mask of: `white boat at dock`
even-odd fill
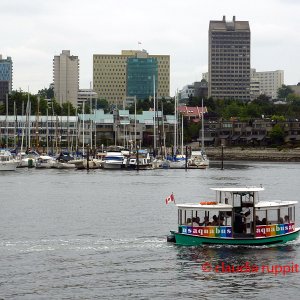
[[[126,168],[128,159],[126,155],[124,155],[123,151],[109,151],[108,153],[107,151],[105,158],[104,156],[103,167],[105,169],[121,169]]]
[[[19,152],[16,157],[17,160],[19,161],[18,168],[22,168],[26,167],[31,168],[36,166],[36,161],[39,157],[39,155],[37,152],[33,151],[28,151],[30,152]]]
[[[55,162],[55,158],[52,157],[47,155],[42,155],[37,158],[35,166],[38,169],[48,169],[52,168]]]
[[[13,157],[10,151],[4,149],[0,149],[0,171],[15,171],[18,165],[18,161]]]
[[[205,168],[209,166],[209,159],[208,159],[206,154],[201,150],[197,151],[193,151],[191,152],[191,156],[188,161],[188,166],[191,168]]]

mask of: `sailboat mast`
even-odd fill
[[[165,159],[167,155],[166,154],[166,142],[165,131],[164,120],[164,116],[163,101],[162,103],[162,123],[163,139],[163,143],[164,153],[164,157]]]
[[[76,118],[76,122],[75,125],[76,123],[75,129],[76,127],[76,135],[75,144],[76,154],[78,151],[78,142],[80,131],[80,123],[78,122],[78,118],[77,107],[76,105],[76,110],[75,114]],[[73,134],[72,137],[73,139]]]
[[[156,143],[156,99],[155,95],[156,97],[155,88],[155,75],[153,75],[153,90],[154,88],[153,92],[154,108],[154,114],[153,129],[154,147],[154,152],[156,152],[156,146],[157,148]]]
[[[48,117],[48,106],[47,104],[46,115],[46,152],[48,156],[49,150],[49,132],[48,119],[49,115]]]
[[[136,108],[137,102],[136,104],[137,100],[135,95],[134,100],[135,109],[134,118],[134,129],[135,127],[134,132],[134,146],[136,150],[137,148],[137,125],[136,114],[136,110],[137,106]]]
[[[92,134],[93,136],[92,132],[93,128],[92,123],[92,116],[91,118],[92,112],[92,91],[91,93],[92,89],[92,84],[90,81],[90,93],[89,97],[90,103],[90,112],[89,116],[90,130],[90,145],[92,149],[93,145],[93,139]]]
[[[70,126],[69,122],[70,112],[70,102],[68,102],[68,108],[67,123],[67,144],[68,154],[70,151]]]
[[[6,148],[8,148],[8,94],[6,94],[6,123],[5,121],[6,125]]]
[[[21,153],[23,150],[24,134],[25,125],[24,110],[24,101],[22,101],[22,113],[21,111],[22,117],[22,130],[21,145]]]
[[[37,106],[36,121],[36,149],[38,149],[39,145],[39,133],[38,129],[39,121],[39,105],[40,99],[38,95],[37,100]]]
[[[202,127],[201,134],[202,132],[201,139],[201,149],[203,153],[204,151],[204,114],[203,101],[203,97],[202,99],[202,121],[201,119],[202,123]]]
[[[175,117],[174,124],[174,156],[176,156],[177,148],[177,92],[176,90],[174,101],[174,119]]]
[[[28,109],[28,141],[27,145],[28,149],[31,148],[31,124],[30,120],[31,116],[31,104],[29,94],[29,87],[28,89],[28,107],[27,105]]]
[[[15,119],[14,134],[14,146],[15,150],[17,148],[17,144],[16,139],[18,133],[17,124],[17,118],[16,107],[16,103],[14,100],[14,113]]]
[[[97,144],[97,133],[96,129],[97,131],[96,124],[96,115],[97,103],[97,99],[95,99],[94,115],[94,123],[93,121],[94,125],[94,146],[95,152],[96,154]]]
[[[181,154],[182,156],[184,152],[183,147],[183,114],[181,114]]]
[[[82,127],[83,125],[83,133],[82,135],[83,141],[82,152],[84,156],[84,148],[85,144],[84,146],[85,140],[85,123],[84,125],[85,119],[85,101],[83,101],[83,120],[82,125],[83,123]]]

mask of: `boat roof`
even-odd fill
[[[286,201],[276,200],[273,200],[269,201],[263,201],[259,202],[256,204],[255,205],[256,208],[265,208],[274,207],[285,206],[294,205],[298,203],[298,201]]]
[[[211,190],[223,192],[255,192],[262,191],[265,189],[262,187],[230,187],[223,187],[221,188],[211,188]]]
[[[177,204],[175,205],[179,208],[202,209],[214,209],[226,211],[231,211],[233,207],[232,205],[228,204],[220,203],[214,204],[210,204],[190,203],[183,203],[181,204]],[[273,200],[269,201],[263,201],[256,204],[255,203],[255,208],[263,208],[278,207],[294,205],[298,203],[298,201],[286,201],[276,200]]]
[[[182,208],[205,209],[209,209],[226,210],[224,211],[228,210],[231,211],[233,207],[232,205],[221,203],[213,204],[209,204],[191,203],[185,203],[181,204],[176,204],[176,206]]]

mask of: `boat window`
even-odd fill
[[[288,223],[289,223],[289,214],[288,207],[281,207],[279,210],[279,224]]]
[[[230,211],[219,211],[220,223],[221,226],[231,226],[232,224],[232,212]]]
[[[182,225],[182,211],[180,208],[178,211],[178,224],[181,225]]]
[[[248,206],[253,206],[254,198],[254,192],[242,192],[238,193],[233,193],[233,201],[234,207]]]
[[[259,225],[267,225],[267,212],[268,211],[259,209],[257,210],[256,211],[256,226]]]
[[[219,192],[221,193],[217,193],[217,201],[220,203],[228,204],[232,205],[232,193],[228,192]]]
[[[267,211],[267,225],[274,224],[278,224],[279,220],[278,219],[278,209],[271,209]]]
[[[185,210],[184,213],[185,216],[183,220],[182,219],[183,223],[182,224],[186,225],[190,225],[192,224],[193,212],[192,210]]]
[[[293,223],[294,221],[294,207],[289,207],[288,210],[289,214],[288,212],[289,219],[289,223]]]

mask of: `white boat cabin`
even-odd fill
[[[178,224],[180,233],[212,237],[222,237],[226,238],[243,237],[262,237],[279,235],[295,231],[295,205],[298,201],[282,201],[278,200],[266,201],[260,201],[259,196],[259,192],[264,190],[264,188],[258,187],[248,187],[244,188],[212,188],[216,193],[216,197],[214,201],[199,200],[199,203],[193,203],[177,204],[178,210]]]

